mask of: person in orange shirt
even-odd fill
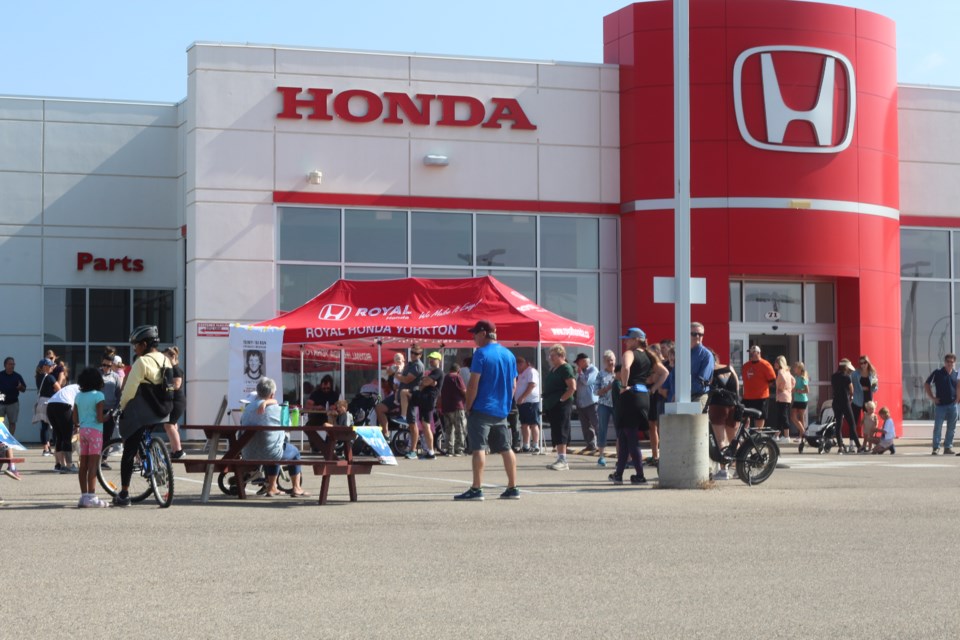
[[[761,357],[761,350],[759,346],[754,345],[749,348],[749,361],[743,364],[741,377],[743,393],[743,403],[745,407],[759,410],[762,414],[761,418],[756,419],[754,427],[761,430],[765,423],[767,401],[770,395],[769,385],[776,380],[776,375],[771,364]]]

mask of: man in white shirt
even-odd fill
[[[521,424],[522,446],[521,452],[536,454],[540,453],[540,374],[523,356],[517,356],[517,364],[518,376],[514,396],[519,412],[519,419]]]

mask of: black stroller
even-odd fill
[[[804,450],[805,446],[816,447],[818,454],[829,453],[831,449],[837,445],[837,422],[834,416],[832,407],[826,406],[821,411],[819,422],[808,425],[805,434],[798,446],[798,452],[802,454]]]

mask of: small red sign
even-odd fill
[[[229,337],[229,332],[230,324],[226,322],[197,322],[197,337]]]

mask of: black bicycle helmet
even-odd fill
[[[155,344],[159,342],[159,332],[157,327],[153,325],[142,325],[134,329],[129,338],[129,343],[134,345],[141,342],[146,342],[149,344]]]

